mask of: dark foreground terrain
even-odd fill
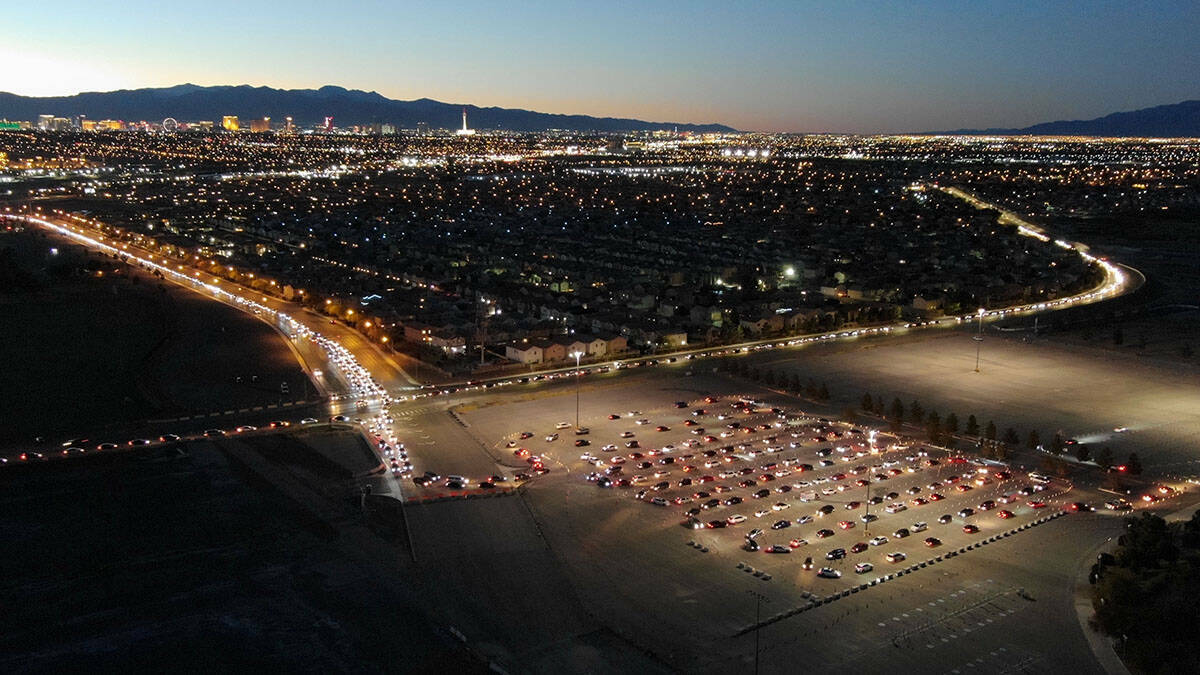
[[[139,672],[245,671],[362,672],[437,672],[478,669],[443,631],[437,631],[412,607],[411,590],[388,556],[394,545],[361,526],[362,519],[351,467],[312,449],[312,432],[298,438],[271,436],[81,457],[73,461],[22,465],[0,472],[0,533],[6,552],[0,559],[0,672],[118,671]]]

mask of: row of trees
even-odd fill
[[[768,368],[762,368],[749,364],[741,359],[734,358],[722,360],[722,366],[726,371],[735,375],[744,377],[771,387],[776,387],[797,395],[801,395],[817,401],[827,401],[832,397],[825,382],[818,383],[810,378],[803,384],[798,373],[794,371],[786,372]]]
[[[905,423],[925,428],[929,442],[951,448],[956,447],[958,434],[973,438],[984,456],[999,460],[1008,460],[1013,449],[1021,444],[1022,437],[1014,427],[1007,427],[1001,435],[995,421],[989,420],[982,426],[975,414],[969,414],[964,425],[956,413],[950,412],[943,418],[936,409],[927,410],[915,399],[907,406],[897,397],[886,407],[882,399],[869,393],[863,394],[860,404],[861,411],[887,419],[892,429],[898,432]],[[1093,457],[1091,447],[1084,444],[1070,443],[1059,433],[1054,433],[1047,450],[1052,454],[1045,467],[1062,474],[1066,465],[1059,457],[1069,450],[1079,462],[1091,460],[1106,470],[1117,466],[1112,451],[1106,447],[1099,448]],[[1128,456],[1122,471],[1131,475],[1138,475],[1143,471],[1140,459],[1135,451]],[[1037,430],[1030,430],[1024,437],[1024,446],[1031,451],[1042,447],[1042,440]]]

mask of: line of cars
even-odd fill
[[[105,452],[173,443],[188,440],[223,437],[233,434],[244,434],[262,431],[273,431],[285,429],[292,426],[293,422],[286,420],[274,420],[260,428],[254,425],[241,425],[229,430],[217,428],[211,428],[187,434],[164,433],[154,438],[134,438],[122,443],[110,441],[97,442],[87,438],[75,438],[62,442],[58,448],[50,448],[43,450],[28,450],[20,453],[14,458],[19,462],[41,461],[68,458],[96,452]],[[299,420],[298,424],[303,425],[319,423],[318,419],[309,417]],[[336,416],[330,419],[331,422],[350,422],[345,416]],[[380,436],[375,436],[383,448],[389,447]],[[8,463],[10,458],[0,458],[0,465]],[[401,461],[407,463],[407,457],[405,453]]]
[[[444,476],[432,471],[427,471],[420,475],[412,478],[414,484],[420,487],[432,488],[441,487],[454,490],[468,490],[472,489],[489,490],[508,485],[513,482],[518,482],[528,479],[528,474],[518,473],[511,481],[503,475],[495,474],[476,481],[461,475],[450,475]]]

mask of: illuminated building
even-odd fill
[[[333,116],[327,116],[324,120],[324,132],[329,133],[333,131]]]
[[[462,128],[454,132],[458,135],[463,136],[475,135],[475,130],[468,128],[466,107],[464,107],[462,111]]]
[[[263,117],[265,118],[251,120],[250,125],[250,131],[254,133],[262,133],[270,131],[270,117]]]
[[[238,131],[240,127],[238,116],[234,115],[223,116],[222,127],[227,131]]]

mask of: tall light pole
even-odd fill
[[[982,331],[982,320],[985,313],[985,308],[979,308],[977,313],[978,317],[978,334],[973,338],[977,343],[977,347],[976,362],[974,372],[980,372],[979,364],[980,362],[980,354],[981,344],[983,340]]]
[[[575,373],[576,385],[576,429],[580,429],[580,359],[583,354],[581,351],[573,351],[570,355],[574,357],[576,361],[576,369]]]
[[[746,591],[756,599],[755,643],[754,673],[757,675],[759,671],[759,649],[760,645],[759,638],[759,632],[761,628],[761,602],[770,600],[761,593],[751,590]]]

